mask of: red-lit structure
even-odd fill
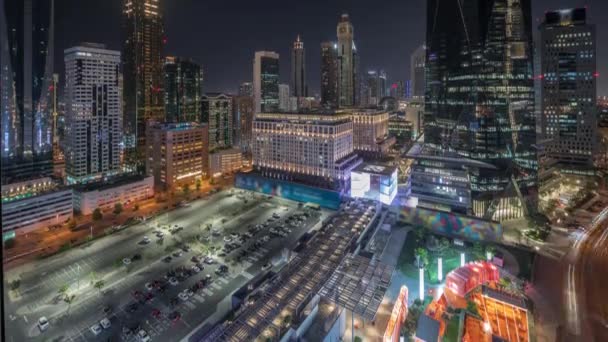
[[[462,297],[477,286],[491,282],[495,282],[499,280],[499,272],[496,266],[486,261],[480,261],[467,264],[464,266],[456,269],[449,273],[446,278],[446,288],[451,290],[455,294]]]
[[[383,342],[398,342],[400,339],[400,333],[402,324],[404,323],[407,316],[408,310],[407,306],[408,298],[408,289],[406,286],[402,286],[398,297],[396,302],[394,306],[383,338]]]

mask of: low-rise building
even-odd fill
[[[86,215],[92,214],[97,207],[103,211],[114,209],[116,203],[121,203],[123,207],[128,208],[139,201],[154,197],[154,178],[150,176],[143,177],[139,176],[132,176],[118,179],[111,182],[95,183],[82,186],[74,189],[74,210],[78,210],[81,214]]]
[[[195,123],[170,123],[164,124],[152,123],[146,131],[147,136],[146,159],[146,173],[154,177],[155,186],[162,189],[170,189],[180,185],[194,183],[196,179],[205,178],[208,174],[208,150],[209,146],[207,125]]]
[[[350,173],[362,160],[354,153],[353,142],[353,125],[350,112],[335,112],[330,113],[257,113],[253,125],[253,168],[266,177],[298,182],[310,185],[337,190],[347,190],[350,186]]]
[[[24,234],[34,230],[64,223],[73,217],[72,189],[60,187],[50,178],[43,178],[2,186],[2,230],[4,239],[13,237],[17,234]]]
[[[236,148],[232,148],[230,149],[218,150],[214,152],[209,155],[210,175],[213,177],[217,177],[223,174],[229,173],[240,170],[243,164],[242,153],[240,149]]]

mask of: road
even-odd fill
[[[194,202],[187,207],[182,207],[156,218],[95,241],[89,246],[77,248],[57,256],[16,267],[6,272],[4,281],[21,280],[18,290],[5,293],[6,312],[9,316],[6,323],[11,327],[7,332],[8,341],[71,341],[94,340],[95,336],[88,328],[104,317],[102,306],[110,305],[114,310],[109,317],[113,327],[102,332],[97,339],[119,340],[122,326],[130,327],[139,324],[157,341],[177,341],[215,312],[217,304],[261,270],[261,266],[271,258],[280,254],[283,248],[293,245],[301,235],[319,221],[319,214],[313,215],[287,237],[272,239],[260,249],[241,263],[231,263],[234,252],[226,257],[231,260],[218,259],[222,263],[227,263],[231,269],[226,276],[219,277],[214,274],[217,265],[206,265],[204,271],[187,279],[174,287],[170,285],[164,294],[156,293],[156,297],[148,304],[142,305],[133,313],[124,312],[124,308],[134,301],[131,294],[135,289],[145,293],[144,283],[161,279],[169,271],[183,265],[191,266],[190,257],[208,251],[211,245],[218,247],[224,244],[223,235],[204,244],[190,242],[198,234],[210,234],[204,227],[210,222],[214,228],[221,228],[222,234],[246,231],[249,224],[263,223],[275,212],[281,213],[282,218],[301,211],[294,202],[248,193],[244,195],[231,195],[228,190]],[[180,291],[192,285],[206,274],[213,275],[213,283],[186,301],[181,301],[177,307],[171,308],[169,303]],[[183,226],[184,230],[174,235],[166,231],[163,243],[159,244],[152,232],[157,226],[166,224]],[[169,263],[160,260],[181,243],[187,240],[194,249]],[[182,314],[181,320],[172,324],[165,316],[158,319],[149,315],[154,308],[159,309],[164,316],[176,309]],[[41,334],[36,325],[37,318],[46,316],[50,322],[50,328]],[[58,291],[64,285],[69,287],[67,294],[74,297],[73,303],[68,304],[60,298]],[[124,258],[130,258],[139,253],[143,258],[126,266],[120,261]],[[92,283],[103,279],[104,285],[101,289],[93,288]],[[140,243],[144,236],[150,237],[152,242],[146,246]],[[251,242],[264,235],[262,230]]]

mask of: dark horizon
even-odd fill
[[[301,4],[272,0],[257,3],[238,1],[227,3],[208,3],[192,0],[172,1],[162,0],[166,41],[164,54],[192,59],[203,66],[205,77],[203,88],[205,92],[219,92],[236,93],[241,82],[251,81],[254,52],[258,50],[272,50],[280,54],[281,82],[289,85],[290,51],[293,42],[299,33],[306,49],[307,81],[310,95],[318,94],[320,78],[320,43],[324,41],[336,39],[336,26],[341,13],[348,13],[355,28],[355,42],[360,55],[362,73],[368,69],[383,69],[387,73],[389,82],[409,79],[411,53],[425,41],[425,21],[426,1],[420,0],[375,2],[373,7],[363,0],[348,1],[340,0],[328,4],[320,0],[311,0]],[[121,0],[102,1],[93,3],[76,0],[56,1],[55,72],[63,73],[63,50],[82,42],[104,43],[109,49],[121,50]],[[600,76],[598,83],[598,95],[608,96],[608,43],[600,44],[608,41],[608,2],[597,0],[538,0],[532,2],[535,27],[546,10],[588,6],[588,21],[597,26],[597,63]]]

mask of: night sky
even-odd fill
[[[239,84],[252,79],[252,62],[255,50],[272,50],[280,53],[281,82],[289,84],[290,49],[296,35],[300,33],[306,49],[307,77],[310,94],[319,93],[320,41],[336,39],[336,27],[340,14],[348,12],[355,29],[355,42],[361,58],[361,71],[370,68],[377,68],[386,70],[390,82],[409,79],[409,56],[425,39],[425,0],[319,0],[291,1],[279,0],[249,1],[221,0],[217,1],[197,0],[161,0],[163,6],[165,33],[168,40],[163,54],[191,58],[203,65],[205,76],[204,90],[236,93]],[[109,49],[121,50],[121,0],[55,0],[56,5],[55,62],[57,72],[63,73],[63,50],[80,42],[105,43]],[[533,17],[538,20],[546,10],[553,9],[588,6],[588,21],[596,24],[598,51],[597,63],[599,72],[598,95],[608,95],[608,0],[533,0]]]

